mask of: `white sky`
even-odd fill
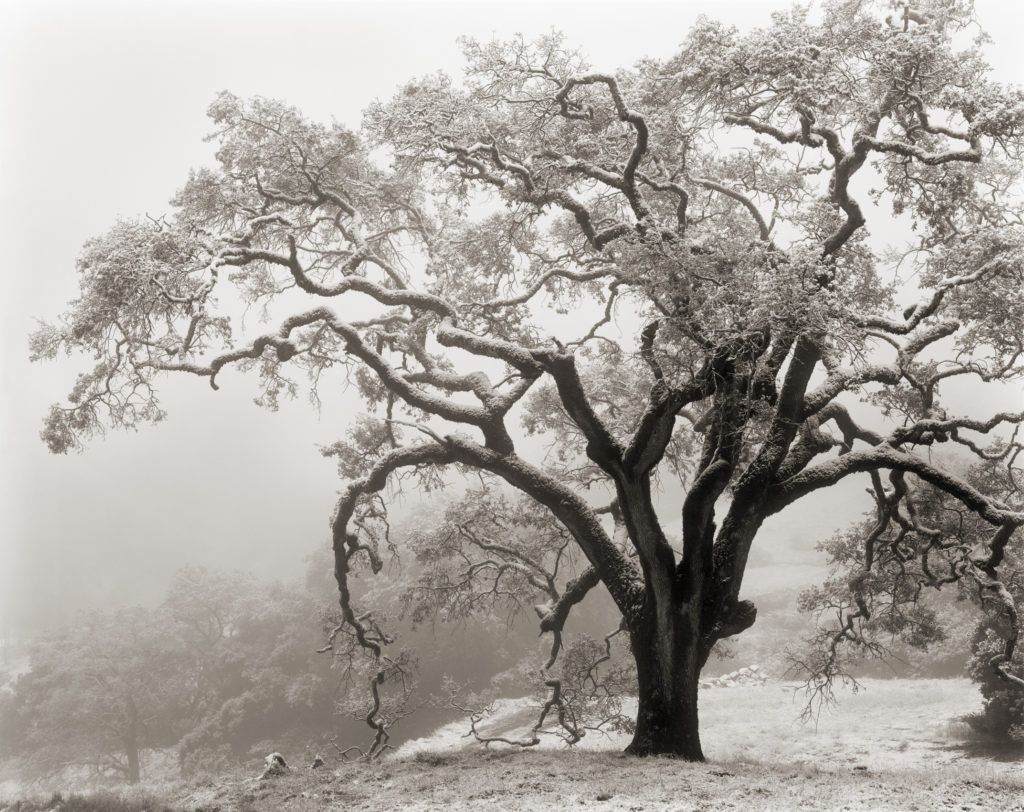
[[[283,98],[313,117],[357,124],[362,108],[411,77],[440,69],[457,74],[462,65],[457,36],[502,37],[561,29],[603,70],[629,65],[642,56],[669,56],[700,12],[743,27],[765,23],[778,2],[564,3],[190,3],[0,2],[0,228],[5,264],[0,316],[0,614],[13,630],[68,619],[79,606],[156,600],[174,569],[187,561],[289,576],[300,573],[305,553],[327,542],[327,524],[339,484],[332,465],[314,449],[340,437],[348,416],[325,412],[320,418],[301,401],[270,415],[251,405],[252,391],[239,376],[223,375],[220,393],[196,379],[164,385],[168,422],[133,435],[113,433],[80,456],[51,457],[37,436],[44,413],[71,388],[72,368],[63,363],[29,365],[26,337],[38,318],[53,319],[76,292],[74,261],[84,240],[105,230],[116,217],[163,213],[191,167],[210,162],[205,109],[218,91]],[[1024,79],[1019,41],[1023,16],[1010,0],[978,0],[979,18],[998,41],[989,53],[999,76],[1012,82]],[[813,518],[793,532],[812,541],[818,533]],[[843,508],[831,503],[827,522],[841,521]]]

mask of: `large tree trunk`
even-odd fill
[[[645,612],[646,617],[631,628],[631,646],[638,673],[638,710],[635,736],[625,752],[638,756],[661,755],[693,761],[703,761],[698,722],[698,693],[700,662],[697,631],[684,612],[667,607],[663,613]]]

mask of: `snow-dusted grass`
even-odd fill
[[[966,680],[871,680],[863,680],[856,693],[850,688],[838,689],[836,706],[823,708],[809,720],[800,719],[808,696],[795,684],[771,684],[764,686],[711,690],[701,693],[702,730],[708,757],[713,760],[740,759],[762,763],[809,765],[822,769],[864,766],[873,769],[936,767],[974,757],[980,748],[968,727],[957,720],[980,709],[981,700],[976,686]]]
[[[530,697],[497,700],[493,706],[493,713],[487,715],[477,728],[482,736],[498,736],[513,740],[530,740],[533,726],[538,718],[542,704]],[[440,727],[428,736],[407,741],[398,749],[397,758],[408,758],[424,753],[453,753],[468,749],[476,749],[483,746],[470,735],[470,726],[466,720],[460,719]],[[574,748],[581,750],[622,750],[630,739],[623,734],[591,731]],[[549,725],[541,733],[538,748],[543,750],[566,749],[563,739],[557,735],[554,727]],[[636,701],[628,699],[623,702],[623,713],[628,716],[635,714]],[[508,749],[508,745],[493,743],[490,747],[496,750]]]
[[[535,812],[567,809],[695,812],[699,810],[974,810],[1024,810],[1024,780],[1007,775],[979,779],[974,772],[958,769],[887,771],[841,769],[823,770],[806,766],[777,766],[738,761],[695,764],[657,758],[638,759],[611,752],[520,750],[460,751],[445,754],[427,753],[404,759],[393,758],[370,764],[352,764],[332,775],[294,774],[272,782],[248,782],[243,789],[228,793],[213,791],[186,797],[180,808],[243,812],[375,812],[386,810],[435,810],[439,812],[473,812],[480,810]]]
[[[468,812],[472,810],[687,810],[1013,810],[1024,811],[1024,752],[985,747],[958,718],[979,708],[977,689],[966,680],[865,680],[861,692],[840,691],[839,705],[808,724],[798,721],[804,700],[791,683],[706,689],[701,694],[703,737],[709,763],[693,764],[658,758],[636,759],[620,754],[626,737],[587,736],[584,747],[567,750],[551,736],[537,749],[484,748],[465,737],[466,723],[448,724],[429,737],[405,744],[398,753],[375,762],[341,764],[313,772],[301,769],[268,781],[254,780],[263,765],[254,763],[250,771],[167,794],[166,803],[175,810],[235,812],[370,812],[393,809]],[[483,730],[503,735],[529,731],[537,709],[532,699],[503,700]]]
[[[766,685],[703,689],[700,695],[702,738],[708,759],[715,762],[740,760],[764,764],[810,766],[823,770],[865,767],[871,769],[914,768],[947,765],[992,754],[959,719],[980,709],[980,694],[968,680],[867,680],[863,680],[858,691],[849,687],[836,689],[837,705],[821,708],[810,719],[802,718],[808,697],[796,683],[770,682]],[[478,728],[483,734],[526,740],[539,712],[539,703],[532,698],[505,699],[495,704],[495,711]],[[404,759],[423,753],[450,753],[481,747],[468,733],[469,723],[460,719],[442,727],[429,736],[406,742],[396,756]],[[624,734],[590,733],[576,747],[581,750],[621,751],[630,739]],[[550,731],[541,737],[540,749],[566,749],[561,739]],[[1006,760],[993,762],[995,772],[1011,768]],[[635,702],[626,701],[623,710],[627,715],[635,713]]]

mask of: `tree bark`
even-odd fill
[[[128,767],[128,782],[131,784],[137,784],[140,780],[140,761],[139,752],[137,746],[132,745],[127,747]]]
[[[129,697],[128,704],[128,726],[123,739],[123,745],[127,760],[127,779],[130,784],[137,784],[140,780],[140,755],[138,743],[139,725],[137,709],[133,700]]]
[[[631,627],[631,648],[637,666],[638,684],[638,710],[634,738],[626,749],[627,754],[641,756],[667,756],[692,761],[703,761],[704,757],[700,741],[698,715],[698,692],[701,663],[699,652],[699,636],[688,611],[666,605],[662,611],[644,611],[644,616]]]

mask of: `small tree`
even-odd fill
[[[636,665],[640,711],[629,752],[702,759],[697,712],[698,676],[715,643],[751,626],[756,607],[740,597],[749,550],[765,519],[855,474],[888,470],[921,478],[956,498],[993,530],[967,564],[997,582],[1005,544],[1024,516],[928,458],[930,444],[948,440],[976,450],[977,437],[1023,420],[1020,413],[949,414],[939,396],[942,382],[961,375],[991,386],[1020,374],[1024,339],[1021,212],[1017,202],[1024,96],[993,82],[977,46],[961,43],[972,20],[969,0],[926,0],[915,6],[835,0],[813,20],[806,8],[775,16],[770,28],[745,34],[700,20],[675,56],[614,74],[596,72],[559,37],[466,45],[468,71],[462,85],[437,74],[408,84],[389,102],[372,105],[359,132],[313,124],[283,103],[221,94],[211,107],[219,168],[194,172],[161,222],[123,222],[86,245],[79,263],[82,293],[62,323],[40,329],[33,340],[35,358],[78,349],[99,359],[47,421],[44,437],[54,452],[68,451],[105,424],[128,426],[163,417],[152,385],[159,375],[181,373],[216,381],[227,365],[258,374],[266,405],[295,390],[290,372],[307,372],[313,385],[341,372],[377,413],[331,449],[347,480],[332,523],[343,628],[376,665],[372,685],[394,673],[393,639],[351,592],[350,575],[359,567],[382,573],[386,541],[385,484],[403,473],[433,487],[450,466],[506,481],[551,514],[587,561],[580,588],[603,585],[623,617]],[[884,282],[885,262],[866,239],[865,224],[891,218],[869,205],[861,179],[878,189],[873,197],[916,230],[917,242],[900,265],[915,286]],[[236,296],[281,317],[279,329],[258,337],[236,335],[229,302]],[[679,496],[682,538],[671,544],[655,502],[659,484]],[[566,589],[540,622],[554,633],[579,596]],[[514,425],[519,420],[559,448],[553,455],[533,454]],[[611,512],[621,514],[623,534],[612,530]]]

